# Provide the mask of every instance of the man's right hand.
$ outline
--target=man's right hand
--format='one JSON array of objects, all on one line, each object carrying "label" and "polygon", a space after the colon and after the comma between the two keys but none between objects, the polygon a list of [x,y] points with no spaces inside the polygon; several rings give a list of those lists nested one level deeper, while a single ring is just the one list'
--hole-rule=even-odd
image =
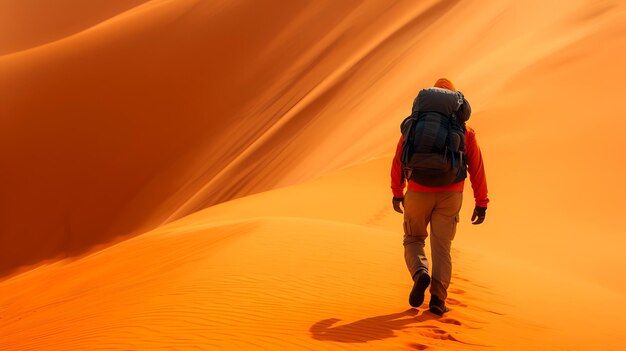
[{"label": "man's right hand", "polygon": [[404,205],[403,204],[404,198],[402,197],[393,197],[392,202],[394,210],[399,213],[403,213],[403,209]]}]

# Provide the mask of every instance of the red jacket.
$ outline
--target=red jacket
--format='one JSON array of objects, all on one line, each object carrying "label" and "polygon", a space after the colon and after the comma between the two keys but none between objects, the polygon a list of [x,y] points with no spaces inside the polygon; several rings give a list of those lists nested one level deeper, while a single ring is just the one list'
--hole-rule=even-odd
[{"label": "red jacket", "polygon": [[[475,131],[469,127],[466,127],[465,140],[465,148],[467,156],[467,161],[468,171],[475,198],[476,206],[487,207],[488,202],[486,177],[481,152],[476,140]],[[391,187],[394,197],[403,197],[406,181],[401,163],[401,157],[403,145],[403,137],[401,136],[397,146],[395,156],[392,163],[391,174]],[[430,187],[424,186],[409,180],[407,189],[418,192],[462,192],[464,187],[464,180],[448,186],[440,187]]]}]

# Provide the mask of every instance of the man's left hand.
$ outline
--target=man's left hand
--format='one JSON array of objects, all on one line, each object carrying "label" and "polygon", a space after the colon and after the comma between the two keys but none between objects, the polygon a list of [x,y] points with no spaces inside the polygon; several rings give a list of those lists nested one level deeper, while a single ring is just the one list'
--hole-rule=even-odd
[{"label": "man's left hand", "polygon": [[485,207],[476,206],[473,213],[471,220],[472,220],[472,224],[476,225],[480,224],[484,222],[486,216],[486,212],[487,208]]}]

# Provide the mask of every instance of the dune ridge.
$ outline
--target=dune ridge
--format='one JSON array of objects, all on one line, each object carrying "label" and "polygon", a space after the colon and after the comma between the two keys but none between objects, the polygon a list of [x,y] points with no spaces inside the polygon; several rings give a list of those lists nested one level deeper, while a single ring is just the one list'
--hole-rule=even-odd
[{"label": "dune ridge", "polygon": [[[8,102],[11,122],[5,130],[4,151],[21,149],[21,158],[4,154],[2,159],[14,169],[24,170],[25,159],[38,166],[37,173],[46,175],[46,183],[33,179],[28,181],[31,190],[9,193],[6,199],[6,231],[15,245],[28,245],[29,237],[40,231],[46,231],[51,242],[32,252],[34,257],[17,257],[9,252],[5,272],[19,265],[61,255],[75,255],[98,243],[106,243],[125,233],[141,231],[159,224],[243,150],[283,115],[274,107],[258,117],[261,128],[254,123],[242,124],[239,119],[255,112],[242,107],[246,114],[238,115],[233,109],[239,108],[240,93],[225,99],[217,109],[208,102],[220,100],[199,101],[199,96],[186,97],[177,92],[160,92],[151,87],[161,81],[149,75],[153,72],[150,66],[133,71],[118,61],[123,56],[129,63],[146,59],[145,49],[149,49],[147,63],[158,64],[172,58],[172,53],[162,52],[155,56],[150,26],[170,24],[168,16],[179,17],[181,33],[186,39],[172,38],[181,51],[197,50],[198,28],[206,16],[218,11],[236,10],[192,1],[149,2],[141,12],[132,11],[99,26],[44,47],[3,57],[1,61],[4,97]],[[308,153],[307,139],[319,139],[319,129],[325,129],[329,120],[296,141],[286,145],[282,139],[289,140],[289,135],[279,138],[256,153],[250,169],[274,159],[282,164],[269,175],[257,175],[258,183],[248,182],[248,186],[241,188],[235,174],[245,174],[247,169],[235,169],[228,184],[216,183],[202,206],[280,185],[284,173],[294,168],[298,153]],[[263,61],[254,76],[242,81],[236,73],[225,72],[204,82],[186,81],[186,91],[211,93],[231,90],[256,77],[255,85],[262,91],[263,81],[258,75],[277,71],[275,67],[264,68]],[[14,203],[22,203],[37,207],[37,202],[28,200],[30,195],[54,202],[53,212],[33,224],[19,219],[27,212]],[[320,62],[288,92],[292,99],[312,85],[323,71],[329,72],[344,58],[336,57],[330,62]],[[61,135],[32,134],[29,121],[42,113],[41,108],[63,119],[47,126]],[[59,60],[55,70],[73,77],[67,88],[49,90],[45,87],[62,79],[40,65],[51,57]],[[313,106],[282,134],[289,134],[307,124],[329,100],[327,91],[323,100]],[[207,72],[209,60],[196,59],[185,64],[189,71]],[[363,8],[357,18],[362,26],[366,24],[365,14],[386,7],[372,2]],[[107,76],[117,77],[120,71],[131,83],[127,88],[117,84]],[[89,189],[85,194],[77,193],[70,206],[66,188]],[[93,112],[88,123],[98,125],[97,131],[82,121],[83,108]],[[311,22],[323,8],[313,7],[302,19]],[[17,184],[21,173],[5,174],[4,183]],[[207,111],[232,116],[230,120],[206,117]],[[95,57],[86,48],[99,49],[106,46],[106,54]],[[187,118],[174,124],[168,120],[173,113]],[[128,51],[128,42],[143,40],[140,47]],[[97,204],[99,210],[96,216],[82,210]],[[39,90],[26,83],[33,79],[25,75],[36,75]],[[172,74],[166,81],[175,87],[181,79]],[[86,83],[90,86],[80,96],[75,89]],[[27,139],[14,140],[10,135],[33,135]],[[48,155],[40,155],[38,146],[46,145]],[[58,130],[57,125],[74,125],[71,130]],[[341,9],[345,14],[353,10],[347,2]],[[168,105],[151,107],[149,101],[163,102]],[[86,64],[78,65],[71,61],[79,56]],[[103,91],[109,100],[93,99]],[[212,55],[210,46],[197,54]],[[58,243],[70,240],[69,248],[61,248]],[[71,150],[74,144],[83,144],[82,150]],[[287,145],[292,152],[278,156]],[[240,66],[235,59],[228,72]],[[97,66],[107,77],[92,71]],[[84,81],[81,77],[89,77],[95,84]],[[278,4],[286,15],[290,15],[282,4]],[[248,86],[250,97],[257,92]],[[217,144],[224,154],[214,152]],[[313,170],[319,165],[301,167]],[[34,107],[29,101],[34,100],[40,102]],[[231,44],[215,42],[225,48]],[[117,89],[113,96],[108,89]],[[121,29],[129,34],[120,36]],[[235,135],[248,136],[242,140]]]},{"label": "dune ridge", "polygon": [[88,3],[78,0],[61,0],[57,1],[35,0],[24,0],[20,1],[4,0],[0,2],[0,56],[7,55],[26,50],[55,41],[60,40],[85,30],[149,1],[150,0],[122,0],[113,2],[109,1],[95,0]]}]

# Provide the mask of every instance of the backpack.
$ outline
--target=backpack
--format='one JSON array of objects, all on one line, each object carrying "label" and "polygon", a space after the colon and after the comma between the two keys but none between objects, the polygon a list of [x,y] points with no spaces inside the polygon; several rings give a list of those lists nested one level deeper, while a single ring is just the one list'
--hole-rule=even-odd
[{"label": "backpack", "polygon": [[404,138],[401,161],[406,178],[424,186],[433,187],[447,186],[465,179],[467,172],[467,158],[465,154],[465,120],[461,120],[458,113],[465,100],[461,92],[433,87],[421,90],[413,103],[412,113],[401,123],[401,131]]}]

